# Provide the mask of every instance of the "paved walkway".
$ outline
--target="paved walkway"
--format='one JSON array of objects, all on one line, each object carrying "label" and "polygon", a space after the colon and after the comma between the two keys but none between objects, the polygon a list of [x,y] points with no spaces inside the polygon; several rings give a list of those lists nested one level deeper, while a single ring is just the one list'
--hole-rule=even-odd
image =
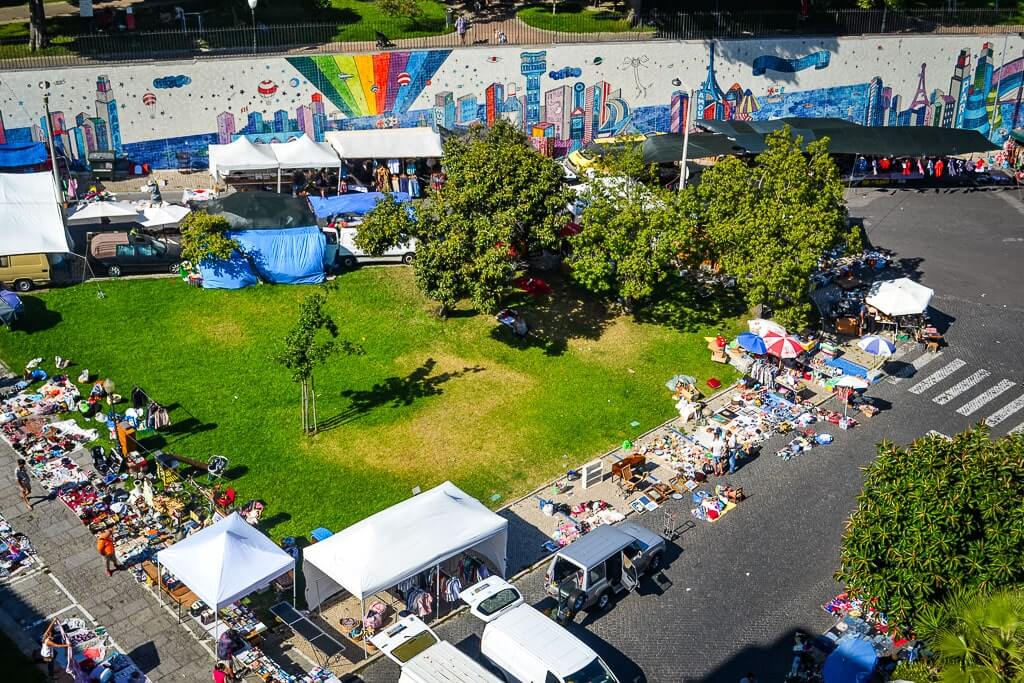
[{"label": "paved walkway", "polygon": [[[129,572],[117,572],[111,579],[105,576],[102,560],[96,552],[94,538],[71,510],[57,499],[33,500],[34,509],[29,513],[20,499],[14,476],[17,454],[6,442],[0,441],[0,510],[16,530],[28,535],[48,571],[34,572],[0,588],[0,611],[8,617],[0,626],[7,631],[15,625],[22,630],[9,633],[14,641],[24,648],[41,630],[39,621],[59,613],[64,617],[77,615],[106,628],[115,642],[154,681],[207,681],[213,662],[212,653],[178,622],[170,608],[158,602],[154,594],[134,580]],[[33,482],[35,495],[44,492],[37,482]]]}]

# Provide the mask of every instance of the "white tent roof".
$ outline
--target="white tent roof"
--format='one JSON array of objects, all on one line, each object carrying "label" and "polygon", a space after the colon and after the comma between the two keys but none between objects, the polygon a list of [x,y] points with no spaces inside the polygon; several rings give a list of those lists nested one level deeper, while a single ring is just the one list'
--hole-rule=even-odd
[{"label": "white tent roof", "polygon": [[141,209],[145,219],[141,222],[141,225],[148,228],[159,227],[169,225],[177,225],[186,216],[191,212],[190,208],[172,204],[154,207],[148,207]]},{"label": "white tent roof", "polygon": [[375,158],[416,158],[441,157],[443,152],[440,135],[427,127],[380,129],[349,131],[332,131],[325,134],[326,139],[342,158],[352,159]]},{"label": "white tent roof", "polygon": [[216,178],[237,171],[275,169],[279,169],[279,163],[268,145],[257,145],[245,137],[241,136],[229,144],[223,145],[210,144],[208,148],[210,173]]},{"label": "white tent roof", "polygon": [[138,209],[134,206],[126,202],[110,201],[95,201],[79,204],[68,216],[68,224],[76,224],[97,223],[105,218],[115,223],[134,222],[144,220]]},{"label": "white tent roof", "polygon": [[58,201],[53,177],[49,172],[22,174],[0,174],[0,256],[39,253],[64,253],[72,251],[63,220],[63,213]]},{"label": "white tent roof", "polygon": [[935,291],[906,278],[884,281],[873,284],[865,300],[866,304],[875,308],[887,315],[892,316],[913,315],[923,313],[927,308]]},{"label": "white tent roof", "polygon": [[218,608],[231,603],[269,584],[272,580],[293,568],[294,559],[261,532],[247,523],[235,512],[220,521],[157,553],[158,562],[180,580],[208,605]]},{"label": "white tent roof", "polygon": [[317,143],[304,134],[290,142],[269,145],[281,168],[334,168],[340,164],[340,160],[331,145],[324,143]]},{"label": "white tent roof", "polygon": [[355,524],[304,550],[303,574],[306,578],[306,602],[312,609],[343,588],[360,599],[391,587],[469,549],[490,560],[504,577],[506,568],[507,520],[494,513],[450,482],[446,483],[397,504]]}]

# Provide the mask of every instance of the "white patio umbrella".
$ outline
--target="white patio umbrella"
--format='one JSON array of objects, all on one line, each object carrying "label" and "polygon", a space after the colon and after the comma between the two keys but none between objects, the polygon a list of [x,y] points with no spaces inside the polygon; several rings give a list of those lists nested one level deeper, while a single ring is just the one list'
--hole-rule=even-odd
[{"label": "white patio umbrella", "polygon": [[[851,391],[865,389],[869,387],[870,383],[859,377],[851,375],[845,375],[834,384],[837,388],[847,389]],[[847,417],[849,394],[844,401],[844,417]]]},{"label": "white patio umbrella", "polygon": [[142,220],[140,213],[133,205],[124,202],[104,201],[94,201],[77,207],[68,217],[68,224],[96,223],[104,219],[120,223],[138,221]]},{"label": "white patio umbrella", "polygon": [[787,334],[785,328],[781,325],[773,321],[761,318],[757,318],[748,321],[748,328],[750,332],[762,337],[766,335],[774,333],[778,336],[784,336]]},{"label": "white patio umbrella", "polygon": [[191,212],[190,208],[171,204],[162,206],[141,209],[145,219],[141,223],[142,226],[148,228],[155,228],[167,226],[176,225],[186,216]]}]

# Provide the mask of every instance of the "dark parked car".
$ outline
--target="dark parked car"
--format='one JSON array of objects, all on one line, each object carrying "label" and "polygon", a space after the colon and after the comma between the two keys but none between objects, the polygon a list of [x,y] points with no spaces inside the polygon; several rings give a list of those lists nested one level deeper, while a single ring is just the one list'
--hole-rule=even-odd
[{"label": "dark parked car", "polygon": [[131,235],[125,232],[99,233],[91,238],[89,249],[89,256],[99,275],[105,274],[114,277],[131,273],[155,273],[166,272],[177,273],[181,262],[181,249],[178,243],[171,241],[163,241],[147,235]]}]

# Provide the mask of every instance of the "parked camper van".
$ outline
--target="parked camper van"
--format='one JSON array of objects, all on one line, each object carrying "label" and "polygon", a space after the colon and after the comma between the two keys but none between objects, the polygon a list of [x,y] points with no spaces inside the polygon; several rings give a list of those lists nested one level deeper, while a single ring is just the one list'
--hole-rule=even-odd
[{"label": "parked camper van", "polygon": [[5,256],[0,256],[0,284],[17,290],[21,292],[26,292],[37,286],[45,286],[49,284],[51,279],[50,264],[46,254],[29,254]]},{"label": "parked camper van", "polygon": [[501,683],[499,679],[449,642],[443,641],[425,623],[415,616],[407,616],[393,626],[372,637],[371,642],[402,668],[398,683]]},{"label": "parked camper van", "polygon": [[613,594],[629,591],[635,588],[642,574],[655,572],[660,568],[665,548],[665,539],[658,534],[631,522],[624,522],[614,526],[599,526],[555,554],[545,576],[548,594],[556,597],[570,584],[571,588],[582,591],[584,598],[580,610],[595,607],[603,609],[609,605]]},{"label": "parked camper van", "polygon": [[470,607],[472,613],[486,623],[481,641],[481,652],[488,661],[500,670],[509,683],[619,683],[617,679],[602,659],[589,647],[565,629],[525,602],[520,592],[506,581],[496,576],[492,576],[462,591],[461,597]]}]

